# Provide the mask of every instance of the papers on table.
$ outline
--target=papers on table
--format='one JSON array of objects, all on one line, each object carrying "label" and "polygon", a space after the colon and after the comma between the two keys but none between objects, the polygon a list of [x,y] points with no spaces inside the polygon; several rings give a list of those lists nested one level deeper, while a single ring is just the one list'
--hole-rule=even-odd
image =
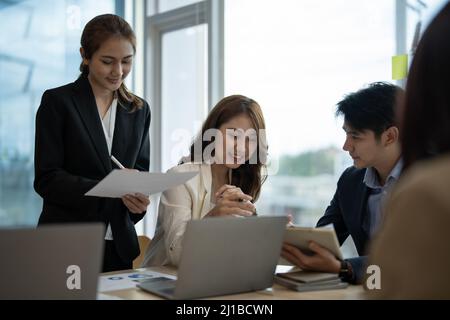
[{"label": "papers on table", "polygon": [[152,271],[142,271],[144,272],[123,273],[101,276],[99,277],[98,292],[102,293],[111,291],[122,290],[133,288],[141,281],[147,280],[151,278],[158,277],[164,277],[172,279],[176,279],[176,277],[171,275],[166,274]]},{"label": "papers on table", "polygon": [[276,267],[275,273],[283,273],[288,272],[296,269],[295,268],[295,267],[291,265],[284,265],[278,264]]},{"label": "papers on table", "polygon": [[131,194],[140,193],[148,196],[152,194],[161,192],[172,187],[179,185],[191,179],[199,173],[197,172],[165,173],[156,173],[125,170],[114,170],[102,180],[93,188],[84,195],[91,196],[115,198],[119,198],[127,194]]},{"label": "papers on table", "polygon": [[274,282],[281,285],[293,290],[301,292],[308,291],[326,290],[337,289],[343,289],[347,287],[348,283],[344,282],[339,278],[338,274],[332,273],[327,273],[304,271],[292,271],[294,272],[277,273],[274,278]]},{"label": "papers on table", "polygon": [[338,279],[311,284],[307,283],[300,283],[287,279],[281,277],[276,275],[274,279],[274,282],[287,288],[296,291],[301,292],[314,291],[327,290],[331,290],[344,289],[348,287],[348,283],[342,281],[342,280]]}]

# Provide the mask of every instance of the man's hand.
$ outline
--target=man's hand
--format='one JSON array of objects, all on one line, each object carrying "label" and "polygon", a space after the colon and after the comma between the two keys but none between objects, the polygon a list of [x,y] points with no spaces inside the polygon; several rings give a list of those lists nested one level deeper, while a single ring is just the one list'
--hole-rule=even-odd
[{"label": "man's hand", "polygon": [[231,215],[247,217],[245,216],[251,216],[257,211],[254,205],[251,201],[252,197],[242,192],[240,188],[230,185],[224,185],[215,193],[216,201],[216,205],[207,215],[208,217],[219,216],[227,216]]},{"label": "man's hand", "polygon": [[283,245],[281,256],[286,259],[290,262],[304,270],[324,272],[335,273],[340,273],[341,264],[339,260],[327,249],[323,247],[312,241],[311,241],[309,245],[309,249],[315,254],[309,255],[304,253],[296,247],[289,244],[285,243]]}]

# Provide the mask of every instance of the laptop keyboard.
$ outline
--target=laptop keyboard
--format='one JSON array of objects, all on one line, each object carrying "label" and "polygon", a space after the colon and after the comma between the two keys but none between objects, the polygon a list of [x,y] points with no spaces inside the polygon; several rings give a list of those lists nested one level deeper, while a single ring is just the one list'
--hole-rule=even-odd
[{"label": "laptop keyboard", "polygon": [[164,284],[164,285],[168,284],[172,282],[175,283],[176,280],[165,277],[154,277],[156,278],[146,279],[140,282],[143,283],[153,283]]},{"label": "laptop keyboard", "polygon": [[147,280],[142,282],[138,285],[139,287],[152,293],[160,295],[173,296],[175,290],[176,280],[164,277],[159,277],[150,279]]},{"label": "laptop keyboard", "polygon": [[161,293],[166,295],[173,296],[173,295],[175,291],[175,287],[167,287],[169,288],[158,289],[157,291]]}]

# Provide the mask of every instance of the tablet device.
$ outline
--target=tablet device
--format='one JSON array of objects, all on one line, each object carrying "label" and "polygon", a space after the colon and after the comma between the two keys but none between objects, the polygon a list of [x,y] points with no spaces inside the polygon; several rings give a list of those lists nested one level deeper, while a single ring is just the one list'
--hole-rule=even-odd
[{"label": "tablet device", "polygon": [[343,260],[343,258],[334,228],[319,228],[305,227],[293,226],[287,228],[286,231],[284,241],[285,242],[297,247],[303,251],[307,253],[311,253],[309,246],[309,242],[313,241],[326,248],[332,252],[338,259]]}]

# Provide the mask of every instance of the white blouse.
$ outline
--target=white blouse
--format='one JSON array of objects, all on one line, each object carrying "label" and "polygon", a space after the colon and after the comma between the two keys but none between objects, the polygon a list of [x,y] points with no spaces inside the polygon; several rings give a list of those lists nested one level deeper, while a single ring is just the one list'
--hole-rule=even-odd
[{"label": "white blouse", "polygon": [[157,266],[170,264],[176,266],[179,264],[182,248],[181,246],[187,222],[193,219],[202,219],[216,205],[210,201],[211,197],[212,179],[211,166],[207,164],[201,164],[185,163],[169,170],[169,172],[178,172],[199,171],[199,174],[185,183],[165,191],[161,197],[158,213],[158,220],[155,234],[145,255],[143,266]]},{"label": "white blouse", "polygon": [[[116,116],[117,106],[118,101],[117,98],[114,98],[111,105],[106,113],[102,119],[100,113],[99,114],[102,124],[104,134],[106,141],[109,154],[111,157],[111,152],[112,148],[114,132]],[[107,229],[104,240],[113,240],[112,231],[109,223]]]}]

